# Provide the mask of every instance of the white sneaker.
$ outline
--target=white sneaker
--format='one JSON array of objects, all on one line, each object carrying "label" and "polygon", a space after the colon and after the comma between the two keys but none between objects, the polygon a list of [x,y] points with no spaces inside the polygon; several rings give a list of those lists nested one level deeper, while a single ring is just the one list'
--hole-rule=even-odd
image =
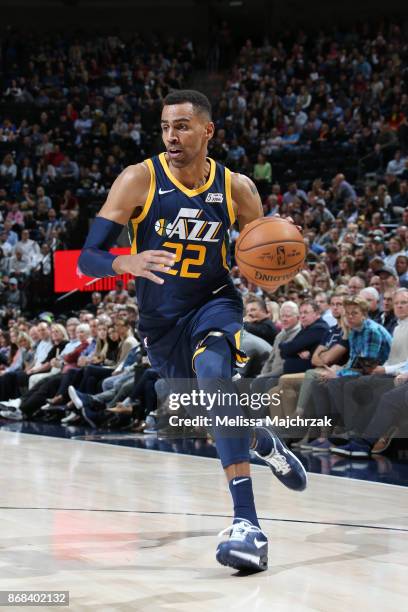
[{"label": "white sneaker", "polygon": [[268,565],[268,542],[267,537],[260,528],[245,520],[240,521],[227,528],[217,535],[221,536],[229,534],[229,539],[219,544],[216,553],[216,559],[220,564],[232,567],[238,570],[244,570],[263,571],[267,569]]},{"label": "white sneaker", "polygon": [[0,412],[0,416],[5,419],[13,420],[18,421],[22,421],[24,416],[22,412],[17,408],[13,410],[4,410]]},{"label": "white sneaker", "polygon": [[1,402],[2,407],[3,406],[7,406],[7,407],[12,409],[15,408],[20,408],[21,402],[21,398],[14,398],[16,399],[12,399],[5,401]]},{"label": "white sneaker", "polygon": [[61,424],[65,425],[72,424],[80,420],[80,416],[75,412],[71,411],[67,416],[62,419],[61,420]]}]

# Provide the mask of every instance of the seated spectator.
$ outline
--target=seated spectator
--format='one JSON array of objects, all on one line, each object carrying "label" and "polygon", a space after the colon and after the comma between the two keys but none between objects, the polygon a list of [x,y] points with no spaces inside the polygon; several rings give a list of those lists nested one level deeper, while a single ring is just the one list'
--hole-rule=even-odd
[{"label": "seated spectator", "polygon": [[[51,328],[49,324],[44,321],[38,324],[36,330],[39,336],[39,340],[35,347],[34,357],[32,366],[26,370],[26,375],[28,377],[42,371],[42,365],[46,360],[49,353],[52,348],[51,332]],[[23,382],[28,383],[28,378]]]},{"label": "seated spectator", "polygon": [[23,290],[19,289],[18,284],[18,280],[13,277],[7,281],[7,285],[1,297],[3,305],[12,313],[19,313],[25,308],[26,302],[26,298],[25,294]]},{"label": "seated spectator", "polygon": [[300,332],[301,328],[299,321],[299,306],[294,302],[286,301],[281,305],[280,314],[281,330],[276,336],[274,341],[272,350],[269,356],[263,366],[260,374],[255,379],[252,384],[252,391],[261,393],[270,389],[277,384],[279,378],[283,373],[283,361],[279,347],[281,343],[291,341]]},{"label": "seated spectator", "polygon": [[402,239],[397,236],[392,236],[388,243],[389,253],[384,260],[384,266],[389,267],[395,268],[396,258],[401,255],[405,257],[405,251],[403,247]]},{"label": "seated spectator", "polygon": [[[342,319],[344,314],[343,301],[343,297],[338,294],[333,294],[330,300],[330,305],[333,316],[337,324],[329,329],[319,345],[312,354],[312,361],[313,369],[307,370],[302,381],[296,404],[296,414],[304,415],[306,408],[309,404],[311,392],[311,381],[319,379],[321,373],[328,367],[334,365],[341,365],[345,363],[348,355],[348,341],[345,332],[345,324]],[[298,384],[298,380],[289,377],[287,381],[285,375],[280,381],[282,392],[282,401],[286,401],[289,392],[295,393],[294,389]],[[295,446],[299,446],[308,441],[309,436],[309,432],[299,443],[295,443]],[[308,418],[315,415],[307,414]]]},{"label": "seated spectator", "polygon": [[111,366],[115,364],[117,359],[119,348],[119,339],[120,337],[117,328],[113,326],[109,328],[105,323],[99,323],[97,328],[98,332],[95,349],[95,351],[91,354],[89,362],[93,364],[105,365],[106,366]]},{"label": "seated spectator", "polygon": [[405,157],[402,157],[401,150],[397,149],[392,160],[388,162],[386,170],[386,174],[398,176],[404,172],[405,166]]},{"label": "seated spectator", "polygon": [[314,300],[318,306],[320,311],[321,317],[327,324],[330,328],[337,325],[338,321],[337,320],[332,313],[327,295],[325,292],[319,292],[315,294]]},{"label": "seated spectator", "polygon": [[70,399],[65,408],[66,415],[61,420],[61,424],[66,425],[76,423],[81,420],[82,407],[102,411],[106,408],[112,408],[119,402],[123,401],[126,397],[130,396],[134,385],[139,380],[139,376],[143,373],[144,369],[142,358],[142,349],[140,343],[130,350],[124,362],[122,371],[118,374],[113,374],[102,381],[102,391],[95,394],[86,393],[76,388],[71,384],[68,388],[68,394]]},{"label": "seated spectator", "polygon": [[397,323],[397,319],[394,313],[393,305],[393,301],[395,290],[388,290],[384,292],[383,301],[383,311],[380,320],[378,321],[392,336]]},{"label": "seated spectator", "polygon": [[14,277],[18,277],[21,278],[29,275],[32,266],[31,265],[32,259],[22,253],[24,252],[16,246],[15,248],[14,255],[11,256],[9,260],[8,273]]},{"label": "seated spectator", "polygon": [[[76,326],[76,332],[77,341],[68,343],[60,354],[58,359],[54,357],[51,361],[51,366],[58,369],[59,373],[48,377],[44,380],[40,380],[33,387],[23,394],[20,393],[21,397],[16,401],[17,403],[9,405],[2,413],[3,418],[8,418],[14,420],[21,420],[25,417],[30,418],[35,411],[39,409],[44,403],[46,398],[53,397],[58,395],[62,397],[66,390],[66,379],[65,374],[77,366],[77,363],[82,351],[88,346],[91,335],[91,331],[88,324],[81,324]],[[30,372],[35,373],[32,368]]]},{"label": "seated spectator", "polygon": [[288,204],[292,203],[296,201],[295,199],[299,199],[306,202],[307,200],[307,196],[304,190],[299,189],[296,182],[291,182],[288,186],[288,191],[284,193],[283,198],[283,204]]},{"label": "seated spectator", "polygon": [[11,351],[9,355],[9,365],[0,372],[0,401],[8,400],[17,397],[18,393],[18,388],[16,384],[16,377],[19,372],[24,372],[32,363],[34,358],[33,345],[31,338],[26,332],[19,332],[12,330],[10,335],[11,337]]},{"label": "seated spectator", "polygon": [[406,365],[394,379],[394,384],[395,388],[391,389],[380,396],[377,408],[375,413],[362,435],[351,440],[348,445],[335,449],[334,446],[331,450],[337,454],[346,455],[346,457],[363,459],[386,451],[395,435],[402,420],[406,417],[406,413],[408,402],[408,361]]},{"label": "seated spectator", "polygon": [[359,294],[360,292],[365,286],[364,280],[359,276],[353,276],[349,281],[347,284],[350,297],[351,296],[355,296]]},{"label": "seated spectator", "polygon": [[334,204],[337,208],[341,209],[343,205],[348,201],[355,202],[356,198],[356,193],[354,189],[350,183],[346,179],[344,174],[340,173],[335,176],[333,180],[332,185]]},{"label": "seated spectator", "polygon": [[279,348],[282,357],[284,361],[284,374],[292,374],[304,372],[312,367],[311,358],[314,351],[321,342],[329,329],[327,323],[321,318],[319,308],[317,304],[310,300],[306,300],[301,304],[299,309],[300,315],[301,330],[292,340],[280,343]]},{"label": "seated spectator", "polygon": [[59,324],[52,324],[50,330],[50,337],[53,345],[43,362],[36,368],[36,372],[31,375],[28,382],[28,388],[30,389],[40,381],[58,372],[58,368],[53,367],[53,359],[57,360],[67,344],[68,340],[68,335],[63,325]]},{"label": "seated spectator", "polygon": [[[334,418],[344,414],[345,396],[345,388],[350,381],[359,376],[372,373],[377,365],[382,365],[389,356],[392,339],[389,333],[380,325],[368,318],[368,304],[363,298],[350,296],[344,299],[345,316],[347,324],[351,329],[348,340],[349,344],[349,360],[344,367],[332,366],[320,374],[320,379],[311,383],[311,405],[306,406],[305,410],[313,412],[320,418],[327,416]],[[328,433],[327,428],[321,430],[319,437],[307,445],[312,449],[321,451],[330,449],[332,445],[327,438]]]},{"label": "seated spectator", "polygon": [[124,303],[128,297],[128,292],[124,288],[124,283],[122,279],[117,279],[115,282],[115,289],[111,291],[105,296],[104,300],[105,302],[109,301],[117,303]]},{"label": "seated spectator", "polygon": [[96,396],[90,396],[72,389],[70,394],[74,405],[76,409],[90,426],[95,429],[110,416],[114,415],[124,415],[132,418],[132,431],[143,431],[145,426],[145,418],[155,407],[157,403],[157,397],[155,387],[155,383],[159,380],[159,376],[153,368],[147,368],[139,378],[136,384],[132,381],[131,385],[127,387],[128,394],[121,402],[109,407],[96,398]]},{"label": "seated spectator", "polygon": [[369,318],[378,323],[382,325],[382,317],[383,313],[379,307],[380,296],[377,290],[373,287],[367,287],[362,289],[358,295],[362,298],[367,302],[369,307],[368,314]]},{"label": "seated spectator", "polygon": [[257,158],[257,162],[254,166],[253,177],[261,193],[265,193],[272,181],[272,168],[270,162],[267,161],[264,155],[259,154]]},{"label": "seated spectator", "polygon": [[100,292],[94,291],[91,296],[91,303],[90,303],[86,305],[86,309],[90,312],[95,316],[96,316],[98,311],[98,307],[103,303],[102,300],[102,295]]},{"label": "seated spectator", "polygon": [[396,270],[392,267],[384,266],[377,270],[377,274],[379,275],[381,283],[381,290],[383,294],[387,290],[394,290],[398,288],[398,276]]},{"label": "seated spectator", "polygon": [[272,346],[278,331],[276,327],[271,320],[265,303],[263,299],[255,296],[247,299],[246,301],[245,312],[244,329],[250,333],[261,338],[267,342]]},{"label": "seated spectator", "polygon": [[[374,413],[378,419],[381,413],[375,412],[380,399],[385,393],[391,391],[394,386],[394,377],[408,372],[408,289],[398,289],[394,295],[394,310],[398,321],[392,341],[389,356],[383,365],[379,365],[374,368],[371,376],[362,376],[350,385],[347,394],[347,404],[344,416],[347,430],[360,433],[364,431],[368,421]],[[367,456],[371,447],[354,435],[345,446],[334,447],[330,449],[336,454],[359,457]],[[380,435],[387,434],[388,429],[382,429]],[[368,453],[364,454],[365,449]],[[371,438],[371,434],[367,437]]]},{"label": "seated spectator", "polygon": [[28,229],[23,229],[21,233],[21,238],[16,244],[14,248],[14,254],[18,250],[26,257],[24,258],[28,259],[37,257],[40,253],[40,248],[37,242],[29,238],[30,234]]},{"label": "seated spectator", "polygon": [[[133,335],[128,321],[119,317],[116,321],[115,326],[120,342],[115,361],[109,365],[93,365],[91,357],[82,374],[79,385],[77,381],[74,387],[78,386],[79,390],[88,393],[95,393],[103,380],[109,377],[121,374],[128,354],[131,349],[138,346],[139,343]],[[60,404],[66,401],[68,389],[72,382],[72,377],[67,377],[61,383],[59,391],[50,403],[56,405]]]},{"label": "seated spectator", "polygon": [[[7,366],[9,362],[10,352],[10,336],[9,332],[0,330],[0,376],[4,370]],[[30,338],[31,340],[31,335]]]},{"label": "seated spectator", "polygon": [[399,254],[397,257],[395,262],[395,266],[398,276],[399,283],[401,287],[408,287],[408,256]]}]

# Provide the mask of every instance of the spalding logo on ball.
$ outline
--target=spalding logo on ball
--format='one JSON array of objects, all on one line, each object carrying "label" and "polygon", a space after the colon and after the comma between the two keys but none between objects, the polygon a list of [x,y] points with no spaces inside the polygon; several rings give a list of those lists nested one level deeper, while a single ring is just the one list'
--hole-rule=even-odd
[{"label": "spalding logo on ball", "polygon": [[303,267],[306,255],[306,247],[302,235],[295,225],[283,218],[275,217],[268,217],[255,220],[244,227],[238,238],[235,249],[235,258],[240,271],[246,279],[266,289],[274,289],[281,285],[287,284]]}]

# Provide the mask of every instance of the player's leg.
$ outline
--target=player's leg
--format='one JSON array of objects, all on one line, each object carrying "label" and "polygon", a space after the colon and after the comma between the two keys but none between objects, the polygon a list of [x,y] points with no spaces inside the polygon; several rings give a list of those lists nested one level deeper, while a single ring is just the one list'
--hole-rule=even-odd
[{"label": "player's leg", "polygon": [[[212,430],[218,453],[228,481],[234,508],[234,518],[232,527],[225,530],[229,535],[229,539],[218,546],[217,559],[221,564],[240,569],[262,570],[267,568],[267,538],[260,529],[255,506],[250,470],[249,455],[251,432],[247,427],[215,425]],[[222,397],[234,398],[237,394],[237,389],[232,381],[233,367],[233,358],[230,343],[221,333],[219,336],[207,336],[205,349],[196,356],[194,363],[199,389],[209,394],[222,394]],[[211,417],[214,425],[216,417],[234,419],[245,416],[237,400],[222,401],[213,406]]]}]

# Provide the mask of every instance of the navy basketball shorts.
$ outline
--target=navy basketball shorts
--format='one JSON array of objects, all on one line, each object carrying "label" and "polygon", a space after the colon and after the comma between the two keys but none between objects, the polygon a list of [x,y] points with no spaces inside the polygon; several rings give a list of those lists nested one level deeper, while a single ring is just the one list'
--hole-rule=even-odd
[{"label": "navy basketball shorts", "polygon": [[158,372],[161,377],[168,379],[190,379],[195,378],[194,363],[195,356],[205,349],[205,344],[214,340],[210,337],[206,338],[210,332],[220,332],[227,340],[233,355],[231,371],[231,378],[235,372],[234,363],[238,366],[246,362],[246,356],[240,349],[240,339],[242,327],[243,307],[239,298],[218,296],[211,299],[196,310],[191,311],[171,324],[171,326],[161,321],[149,330],[140,330],[142,338],[146,338],[146,348],[151,365]]}]

